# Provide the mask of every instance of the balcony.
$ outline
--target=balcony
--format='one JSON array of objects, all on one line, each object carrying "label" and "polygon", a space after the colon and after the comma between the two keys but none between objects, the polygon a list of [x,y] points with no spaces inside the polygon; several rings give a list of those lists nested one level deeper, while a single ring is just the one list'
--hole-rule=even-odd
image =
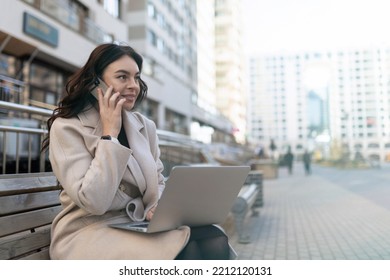
[{"label": "balcony", "polygon": [[71,29],[95,43],[99,44],[113,41],[113,36],[102,29],[93,22],[88,16],[88,9],[81,5],[76,2],[67,1],[63,0],[21,0],[40,10],[41,12],[54,19]]}]

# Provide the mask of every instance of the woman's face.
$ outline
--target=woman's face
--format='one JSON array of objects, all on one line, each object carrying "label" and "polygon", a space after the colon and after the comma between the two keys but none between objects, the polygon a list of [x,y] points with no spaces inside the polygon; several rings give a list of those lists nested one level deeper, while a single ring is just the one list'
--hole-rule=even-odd
[{"label": "woman's face", "polygon": [[120,58],[107,66],[103,73],[103,81],[109,86],[113,86],[113,92],[120,92],[120,97],[118,97],[126,100],[123,106],[124,109],[129,111],[133,108],[136,100],[140,91],[140,85],[139,81],[140,75],[138,66],[135,61],[130,57],[125,55]]}]

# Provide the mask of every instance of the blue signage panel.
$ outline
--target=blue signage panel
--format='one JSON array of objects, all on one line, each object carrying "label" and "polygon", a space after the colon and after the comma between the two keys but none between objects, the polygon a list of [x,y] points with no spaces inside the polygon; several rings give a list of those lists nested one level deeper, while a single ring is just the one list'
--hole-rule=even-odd
[{"label": "blue signage panel", "polygon": [[58,30],[40,19],[26,12],[24,12],[23,23],[23,31],[27,34],[37,39],[54,47],[58,47],[58,42],[59,34]]}]

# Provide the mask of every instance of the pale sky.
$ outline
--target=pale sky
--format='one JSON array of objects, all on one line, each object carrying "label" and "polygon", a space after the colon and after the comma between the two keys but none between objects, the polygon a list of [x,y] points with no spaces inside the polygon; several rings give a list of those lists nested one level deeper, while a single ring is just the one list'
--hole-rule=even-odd
[{"label": "pale sky", "polygon": [[390,0],[243,0],[244,4],[245,44],[246,51],[250,54],[279,51],[328,49],[334,47],[367,46],[390,41]]}]

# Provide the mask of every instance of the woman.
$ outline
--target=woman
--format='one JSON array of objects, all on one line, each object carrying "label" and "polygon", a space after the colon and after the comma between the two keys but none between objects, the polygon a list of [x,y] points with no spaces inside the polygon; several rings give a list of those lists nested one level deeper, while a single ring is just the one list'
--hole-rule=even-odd
[{"label": "woman", "polygon": [[[52,259],[195,259],[203,258],[220,259],[229,257],[227,238],[217,227],[209,226],[192,229],[186,226],[170,231],[152,234],[137,233],[111,228],[109,224],[131,220],[124,209],[130,201],[135,206],[130,216],[136,221],[150,220],[164,188],[163,165],[159,158],[160,154],[155,124],[133,109],[147,96],[147,86],[141,78],[143,58],[129,46],[110,44],[103,44],[94,49],[86,64],[71,77],[66,86],[66,94],[48,121],[49,137],[44,141],[43,149],[49,148],[49,157],[54,173],[63,189],[60,195],[60,199],[63,209],[53,221],[50,254]],[[90,93],[100,80],[97,99]],[[104,91],[100,88],[103,82],[109,87]]]}]

